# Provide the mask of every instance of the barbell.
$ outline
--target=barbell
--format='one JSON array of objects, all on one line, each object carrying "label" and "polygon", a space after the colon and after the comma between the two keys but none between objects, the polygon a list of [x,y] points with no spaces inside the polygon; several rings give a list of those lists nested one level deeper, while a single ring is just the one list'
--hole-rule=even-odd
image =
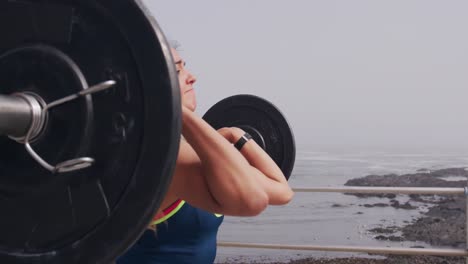
[{"label": "barbell", "polygon": [[[181,130],[181,102],[177,75],[169,46],[161,29],[140,0],[0,0],[0,86],[0,211],[0,263],[110,263],[132,245],[145,230],[159,207],[170,183],[178,152]],[[294,164],[295,154],[294,137],[284,116],[271,102],[253,95],[238,95],[221,100],[202,117],[215,128],[237,126],[249,132],[257,143],[265,149],[289,178]]]}]

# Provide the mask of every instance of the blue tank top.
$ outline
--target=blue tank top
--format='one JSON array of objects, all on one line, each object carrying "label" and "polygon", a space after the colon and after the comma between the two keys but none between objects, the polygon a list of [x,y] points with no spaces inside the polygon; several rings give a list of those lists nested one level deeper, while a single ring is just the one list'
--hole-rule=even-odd
[{"label": "blue tank top", "polygon": [[216,256],[216,245],[218,229],[225,216],[216,215],[194,207],[185,202],[177,211],[163,222],[157,224],[156,231],[150,230],[145,231],[136,243],[115,262],[118,264],[158,264],[163,263],[180,264],[184,263],[191,264],[198,263],[202,264],[207,263],[213,263]]}]

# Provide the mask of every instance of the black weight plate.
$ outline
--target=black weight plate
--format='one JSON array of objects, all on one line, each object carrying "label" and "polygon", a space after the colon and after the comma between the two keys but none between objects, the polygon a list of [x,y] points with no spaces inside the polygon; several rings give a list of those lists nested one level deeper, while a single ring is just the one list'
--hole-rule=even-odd
[{"label": "black weight plate", "polygon": [[29,157],[23,146],[6,137],[0,137],[0,235],[0,263],[110,263],[126,250],[144,231],[163,199],[172,175],[178,151],[181,125],[180,112],[180,93],[176,74],[169,47],[161,30],[139,0],[29,0],[20,1],[0,0],[0,32],[3,37],[0,43],[0,94],[19,92],[33,92],[49,102],[79,91],[91,85],[112,79],[118,82],[113,88],[54,108],[50,111],[46,129],[32,146],[46,161],[55,164],[73,158],[87,156],[97,160],[90,168],[62,174],[51,174]]},{"label": "black weight plate", "polygon": [[236,95],[224,99],[217,103],[208,110],[202,118],[215,129],[226,127],[238,127],[251,134],[253,138],[270,156],[280,168],[288,180],[294,167],[296,153],[294,135],[286,119],[277,107],[270,102],[257,96],[251,95]]},{"label": "black weight plate", "polygon": [[[29,92],[39,93],[44,100],[49,101],[57,99],[84,89],[88,86],[82,73],[69,57],[57,49],[42,45],[34,45],[11,50],[0,56],[0,83],[2,87],[2,94],[9,94],[18,91],[20,87]],[[54,162],[83,152],[89,147],[87,138],[92,132],[92,127],[94,115],[91,97],[87,96],[84,100],[72,102],[50,112],[46,128],[41,140],[34,145],[35,149],[47,160]],[[46,170],[41,169],[40,165],[26,152],[23,146],[5,137],[2,144],[2,150],[9,150],[0,152],[0,170],[2,177],[0,177],[0,190],[10,196],[19,194],[46,191],[42,189],[50,186],[49,190],[56,187],[49,184],[56,179],[53,174]],[[36,177],[31,177],[32,173]]]}]

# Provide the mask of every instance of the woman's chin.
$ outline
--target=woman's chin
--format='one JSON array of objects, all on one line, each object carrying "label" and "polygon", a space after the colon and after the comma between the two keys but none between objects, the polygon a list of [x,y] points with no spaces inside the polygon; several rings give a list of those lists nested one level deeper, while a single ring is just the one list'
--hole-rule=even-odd
[{"label": "woman's chin", "polygon": [[196,104],[191,104],[185,103],[184,106],[193,112],[195,112],[196,108]]},{"label": "woman's chin", "polygon": [[192,100],[188,100],[186,103],[186,107],[188,107],[191,111],[195,112],[197,105],[196,101],[193,98]]}]

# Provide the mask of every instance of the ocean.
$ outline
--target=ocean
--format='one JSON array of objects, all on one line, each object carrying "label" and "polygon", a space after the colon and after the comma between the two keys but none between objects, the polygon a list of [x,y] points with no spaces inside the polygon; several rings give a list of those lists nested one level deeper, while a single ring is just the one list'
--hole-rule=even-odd
[{"label": "ocean", "polygon": [[[367,208],[362,205],[389,201],[383,198],[363,198],[337,193],[296,193],[292,201],[286,206],[271,206],[260,215],[255,217],[226,217],[219,233],[218,240],[230,242],[280,244],[308,245],[365,246],[376,246],[403,247],[416,246],[431,247],[423,242],[396,242],[375,240],[375,234],[368,232],[370,228],[400,225],[418,218],[428,207],[423,204],[413,204],[419,206],[420,210],[406,210],[389,207],[377,207]],[[468,150],[459,149],[391,150],[380,148],[369,149],[361,148],[332,148],[303,147],[297,149],[295,166],[289,182],[292,188],[342,186],[347,180],[373,174],[377,175],[414,173],[421,168],[431,170],[456,167],[468,167]],[[257,262],[286,262],[290,260],[311,257],[335,258],[340,257],[369,257],[367,254],[288,250],[231,248],[219,247],[216,262],[226,263]],[[396,199],[403,203],[408,200],[407,195],[398,195]],[[446,180],[460,180],[455,176]]]}]

